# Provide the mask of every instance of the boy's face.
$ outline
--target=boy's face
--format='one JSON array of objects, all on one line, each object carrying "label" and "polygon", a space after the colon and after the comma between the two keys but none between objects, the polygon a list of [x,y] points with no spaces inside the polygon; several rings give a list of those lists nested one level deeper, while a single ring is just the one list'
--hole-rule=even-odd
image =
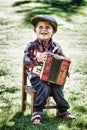
[{"label": "boy's face", "polygon": [[54,33],[53,27],[50,25],[51,24],[46,21],[40,21],[36,24],[38,25],[34,28],[34,32],[36,33],[38,39],[44,42],[48,42]]}]

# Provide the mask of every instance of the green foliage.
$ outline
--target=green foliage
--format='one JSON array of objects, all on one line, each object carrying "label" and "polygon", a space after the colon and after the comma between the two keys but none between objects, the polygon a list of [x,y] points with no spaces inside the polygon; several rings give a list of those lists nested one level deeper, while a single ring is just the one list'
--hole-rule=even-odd
[{"label": "green foliage", "polygon": [[[59,16],[62,16],[60,17],[67,19],[65,20],[70,20],[71,15],[76,14],[74,13],[78,13],[79,8],[82,6],[86,6],[87,2],[86,4],[86,1],[82,0],[77,0],[79,1],[73,0],[24,0],[26,1],[21,0],[23,1],[18,1],[13,4],[13,6],[20,6],[21,9],[16,11],[19,13],[21,13],[25,12],[26,14],[26,16],[24,20],[25,22],[25,24],[29,25],[30,19],[34,16],[40,14],[49,14],[49,15],[51,14]],[[33,6],[31,6],[31,3],[32,5],[35,1],[35,5]],[[30,5],[30,6],[27,7],[27,5]],[[64,14],[65,12],[65,16]]]}]

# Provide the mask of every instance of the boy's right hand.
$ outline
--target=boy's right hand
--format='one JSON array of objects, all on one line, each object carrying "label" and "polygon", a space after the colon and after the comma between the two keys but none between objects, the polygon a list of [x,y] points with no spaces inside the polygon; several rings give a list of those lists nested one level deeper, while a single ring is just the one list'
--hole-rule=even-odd
[{"label": "boy's right hand", "polygon": [[39,53],[41,54],[37,55],[37,61],[40,62],[44,62],[45,61],[47,56],[47,52],[42,52],[44,53]]}]

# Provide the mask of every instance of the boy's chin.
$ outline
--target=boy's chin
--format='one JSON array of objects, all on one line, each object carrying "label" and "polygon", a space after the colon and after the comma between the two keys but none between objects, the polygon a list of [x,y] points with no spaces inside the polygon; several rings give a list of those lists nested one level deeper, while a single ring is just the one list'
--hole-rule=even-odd
[{"label": "boy's chin", "polygon": [[38,39],[43,42],[50,40],[49,39],[41,38]]}]

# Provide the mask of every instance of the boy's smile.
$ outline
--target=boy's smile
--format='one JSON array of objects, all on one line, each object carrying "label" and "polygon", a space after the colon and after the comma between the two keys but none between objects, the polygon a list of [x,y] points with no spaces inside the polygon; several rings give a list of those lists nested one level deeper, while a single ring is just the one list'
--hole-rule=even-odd
[{"label": "boy's smile", "polygon": [[34,30],[36,34],[38,39],[46,43],[48,43],[50,39],[54,33],[53,27],[50,25],[51,24],[46,21],[39,21],[36,26]]}]

